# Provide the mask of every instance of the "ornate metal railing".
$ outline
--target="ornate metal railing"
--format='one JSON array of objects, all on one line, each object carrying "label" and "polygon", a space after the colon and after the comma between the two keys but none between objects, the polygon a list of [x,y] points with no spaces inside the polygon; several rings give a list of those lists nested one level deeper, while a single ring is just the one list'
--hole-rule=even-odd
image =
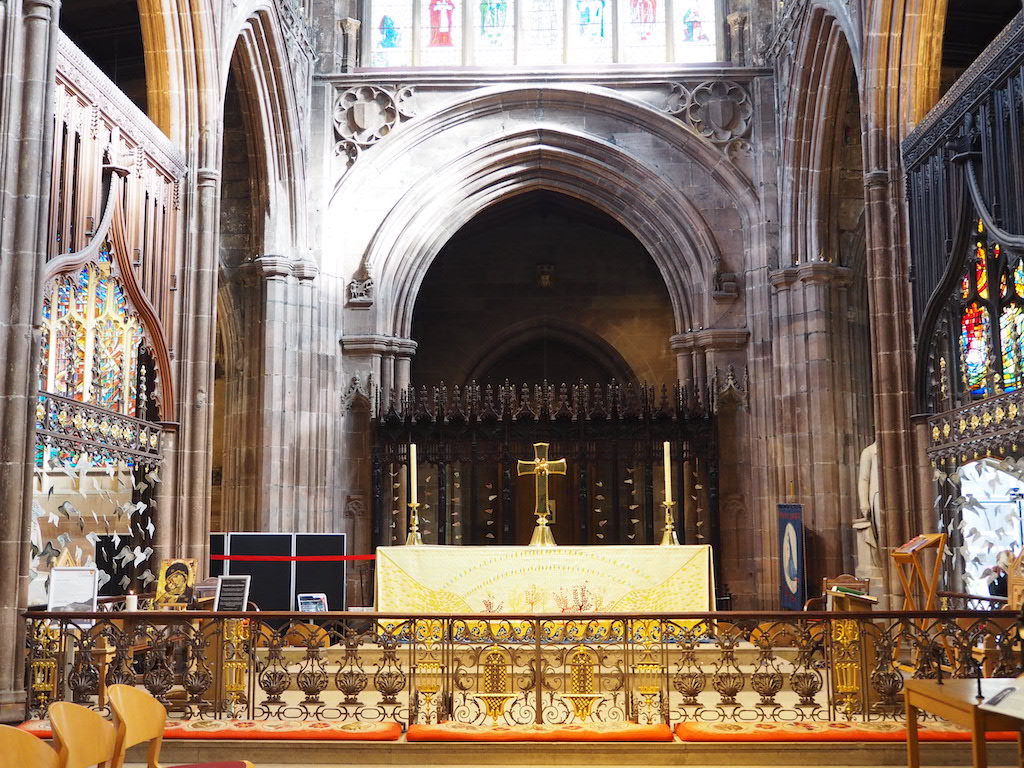
[{"label": "ornate metal railing", "polygon": [[392,616],[364,613],[214,613],[208,612],[51,614],[30,611],[28,620],[28,715],[44,718],[51,702],[67,698],[103,710],[107,684],[140,684],[166,704],[173,718],[350,721],[542,723],[627,720],[646,722],[712,721],[889,720],[902,718],[902,690],[908,678],[1011,676],[1022,672],[1021,647],[1013,612],[942,612],[938,613],[721,613],[697,615],[544,615]]},{"label": "ornate metal railing", "polygon": [[82,451],[90,453],[96,461],[115,461],[136,462],[145,466],[155,466],[161,462],[161,429],[160,425],[47,392],[39,391],[36,415],[37,442],[75,456]]}]

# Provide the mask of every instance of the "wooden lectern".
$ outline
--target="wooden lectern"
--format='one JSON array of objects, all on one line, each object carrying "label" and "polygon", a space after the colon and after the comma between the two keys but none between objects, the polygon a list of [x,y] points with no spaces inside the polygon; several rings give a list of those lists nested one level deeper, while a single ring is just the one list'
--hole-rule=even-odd
[{"label": "wooden lectern", "polygon": [[[937,592],[947,537],[945,533],[920,534],[891,553],[904,592],[903,611],[925,611],[938,610],[937,599]],[[920,557],[927,550],[935,550],[935,559],[929,575],[925,566]]]}]

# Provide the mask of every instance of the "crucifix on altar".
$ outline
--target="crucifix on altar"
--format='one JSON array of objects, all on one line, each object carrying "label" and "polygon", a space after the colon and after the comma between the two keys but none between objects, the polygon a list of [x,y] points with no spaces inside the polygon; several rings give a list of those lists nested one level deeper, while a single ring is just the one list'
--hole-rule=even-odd
[{"label": "crucifix on altar", "polygon": [[535,513],[537,517],[537,523],[528,546],[535,547],[552,547],[556,546],[549,524],[550,507],[549,500],[548,476],[552,474],[565,475],[567,471],[566,459],[548,460],[549,443],[538,442],[533,444],[535,456],[534,461],[524,460],[517,460],[517,475],[522,476],[531,474],[535,476],[536,500]]}]

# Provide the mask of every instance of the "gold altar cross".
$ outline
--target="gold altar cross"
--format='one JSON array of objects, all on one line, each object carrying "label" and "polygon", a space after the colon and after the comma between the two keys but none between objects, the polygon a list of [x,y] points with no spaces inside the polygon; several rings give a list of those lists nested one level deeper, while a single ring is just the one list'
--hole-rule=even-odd
[{"label": "gold altar cross", "polygon": [[548,460],[549,443],[534,443],[535,458],[533,461],[523,460],[517,460],[517,475],[522,476],[531,474],[535,476],[536,496],[535,513],[538,519],[536,528],[530,543],[531,546],[555,546],[548,524],[549,506],[548,475],[553,474],[565,475],[567,471],[567,464],[566,459]]}]

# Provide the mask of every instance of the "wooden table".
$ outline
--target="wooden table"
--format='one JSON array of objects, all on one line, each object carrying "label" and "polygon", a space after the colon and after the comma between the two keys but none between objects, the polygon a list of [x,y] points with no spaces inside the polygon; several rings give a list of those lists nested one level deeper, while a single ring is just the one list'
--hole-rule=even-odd
[{"label": "wooden table", "polygon": [[[920,768],[917,715],[919,709],[970,729],[972,738],[972,763],[975,768],[987,768],[986,745],[985,735],[987,731],[1018,731],[1018,762],[1024,767],[1024,734],[1021,730],[1024,725],[1024,720],[983,710],[978,706],[977,695],[978,682],[974,679],[946,679],[940,684],[934,680],[907,680],[905,689],[908,768]],[[981,680],[981,691],[986,700],[1004,688],[1016,683],[1016,678],[987,678]]]}]

